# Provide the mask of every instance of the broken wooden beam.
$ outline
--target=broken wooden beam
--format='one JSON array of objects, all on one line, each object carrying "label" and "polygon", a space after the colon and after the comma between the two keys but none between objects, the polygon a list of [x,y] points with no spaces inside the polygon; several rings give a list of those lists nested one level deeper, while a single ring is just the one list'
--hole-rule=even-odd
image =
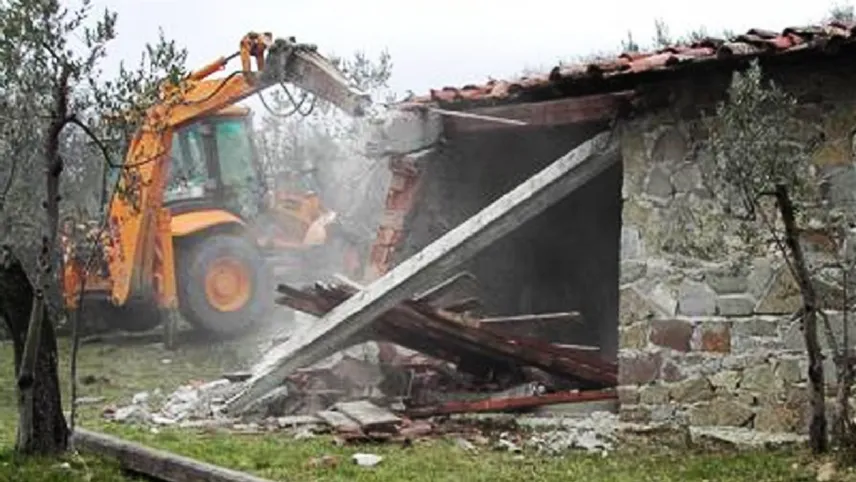
[{"label": "broken wooden beam", "polygon": [[[588,95],[579,97],[568,97],[555,100],[530,103],[513,103],[508,105],[476,108],[463,111],[468,117],[443,115],[443,124],[446,137],[458,134],[477,133],[502,129],[528,129],[552,126],[569,125],[608,120],[630,104],[635,95],[635,91],[621,91],[612,93]],[[477,117],[485,117],[491,119],[500,118],[506,121],[502,122],[481,119]],[[521,121],[526,125],[513,125],[507,121]]]},{"label": "broken wooden beam", "polygon": [[579,324],[582,320],[581,314],[577,312],[563,312],[557,313],[535,314],[501,317],[478,318],[480,326],[486,329],[512,337],[542,338],[546,340],[551,334],[564,333],[568,324]]},{"label": "broken wooden beam", "polygon": [[[445,360],[458,365],[458,369],[478,375],[478,371],[469,370],[479,366],[486,367],[495,372],[514,371],[523,366],[535,367],[551,375],[582,382],[589,386],[598,388],[615,386],[617,382],[617,368],[616,363],[603,359],[599,354],[570,347],[561,347],[544,341],[521,336],[511,337],[497,330],[487,329],[478,323],[463,323],[422,302],[410,300],[402,303],[380,316],[376,323],[361,333],[362,337],[392,342],[435,358]],[[294,307],[300,307],[317,316],[322,316],[357,293],[352,287],[344,286],[331,287],[317,286],[310,292],[297,291],[290,288],[279,291],[291,293],[278,302]],[[468,366],[461,361],[470,361],[472,365]]]},{"label": "broken wooden beam", "polygon": [[614,390],[572,391],[568,391],[537,395],[501,398],[491,397],[477,401],[452,401],[429,407],[420,407],[407,410],[407,415],[411,417],[426,417],[464,413],[495,412],[526,409],[549,405],[571,403],[578,403],[594,401],[614,400],[618,397]]},{"label": "broken wooden beam", "polygon": [[478,291],[477,281],[474,275],[468,272],[462,272],[445,280],[439,284],[414,297],[415,300],[426,302],[434,306],[441,307],[464,298],[477,297]]},{"label": "broken wooden beam", "polygon": [[558,313],[534,314],[499,317],[485,317],[479,319],[480,323],[485,323],[497,325],[507,323],[533,322],[548,321],[561,321],[565,322],[570,321],[576,322],[580,321],[580,312],[560,312]]},{"label": "broken wooden beam", "polygon": [[310,365],[340,350],[344,342],[366,328],[379,316],[414,294],[430,287],[430,283],[556,203],[620,160],[621,156],[618,140],[608,131],[603,131],[578,146],[435,241],[415,255],[409,258],[333,309],[308,330],[301,332],[274,348],[242,390],[225,404],[225,413],[239,413],[254,401],[275,388],[295,369]]},{"label": "broken wooden beam", "polygon": [[483,309],[483,304],[478,298],[472,297],[454,301],[449,304],[442,306],[441,307],[447,311],[457,313],[472,311]]},{"label": "broken wooden beam", "polygon": [[75,448],[92,454],[117,460],[120,466],[127,470],[145,475],[156,480],[172,482],[272,482],[272,481],[241,472],[210,464],[168,452],[147,447],[105,434],[77,428],[73,435],[73,444]]}]

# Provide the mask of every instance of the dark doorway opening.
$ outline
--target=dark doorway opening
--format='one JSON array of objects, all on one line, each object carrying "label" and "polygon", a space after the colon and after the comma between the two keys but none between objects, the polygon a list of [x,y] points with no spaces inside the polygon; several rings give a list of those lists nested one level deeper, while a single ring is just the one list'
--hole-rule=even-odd
[{"label": "dark doorway opening", "polygon": [[[580,311],[583,320],[569,322],[547,332],[538,333],[539,338],[555,343],[597,346],[607,360],[617,361],[618,325],[622,166],[619,162],[564,199],[480,253],[460,268],[477,276],[485,316],[497,316],[572,311]],[[406,224],[405,236],[396,255],[398,263],[417,252],[558,158],[605,128],[603,122],[569,127],[540,129],[524,132],[496,131],[452,139],[421,166],[421,187]]]}]

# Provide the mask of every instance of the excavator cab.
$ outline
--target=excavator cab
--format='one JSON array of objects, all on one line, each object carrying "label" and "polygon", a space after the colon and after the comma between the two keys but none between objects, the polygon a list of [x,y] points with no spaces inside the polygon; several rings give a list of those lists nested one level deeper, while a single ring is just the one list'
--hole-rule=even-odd
[{"label": "excavator cab", "polygon": [[258,214],[264,199],[265,187],[260,165],[252,138],[252,120],[249,109],[231,106],[213,115],[201,118],[176,130],[173,135],[170,153],[171,159],[164,197],[165,205],[174,214],[205,209],[223,209],[245,219],[252,219]]}]

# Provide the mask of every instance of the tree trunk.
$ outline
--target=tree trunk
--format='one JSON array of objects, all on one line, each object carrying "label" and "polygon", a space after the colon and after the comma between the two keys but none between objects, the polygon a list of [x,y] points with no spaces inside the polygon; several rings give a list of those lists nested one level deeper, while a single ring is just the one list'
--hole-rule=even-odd
[{"label": "tree trunk", "polygon": [[[22,390],[18,386],[19,414],[32,413],[32,420],[25,420],[20,416],[16,450],[24,454],[41,455],[49,455],[63,452],[67,449],[69,433],[62,410],[61,394],[58,376],[58,358],[56,338],[47,311],[43,307],[42,320],[43,324],[41,342],[37,354],[33,379],[24,381],[31,384],[32,391],[31,406],[27,407],[20,406],[26,401],[22,396]],[[0,315],[5,321],[14,349],[14,362],[16,373],[20,373],[26,336],[28,330],[31,311],[34,301],[34,291],[19,260],[9,249],[4,247],[0,253]]]},{"label": "tree trunk", "polygon": [[837,414],[836,423],[833,429],[833,434],[839,445],[853,448],[854,439],[853,426],[850,416],[850,410],[849,406],[854,377],[849,335],[849,316],[850,304],[848,283],[850,282],[847,270],[849,266],[844,269],[842,282],[843,290],[843,298],[842,303],[844,307],[842,329],[842,347],[836,361],[838,383],[836,397]]},{"label": "tree trunk", "polygon": [[828,451],[828,433],[825,411],[825,399],[823,361],[817,330],[818,307],[816,294],[799,239],[799,232],[796,226],[794,210],[788,190],[785,186],[779,184],[776,188],[776,198],[785,229],[785,242],[789,249],[795,278],[800,288],[803,304],[803,332],[808,361],[808,377],[810,393],[811,415],[809,430],[810,447],[815,454]]}]

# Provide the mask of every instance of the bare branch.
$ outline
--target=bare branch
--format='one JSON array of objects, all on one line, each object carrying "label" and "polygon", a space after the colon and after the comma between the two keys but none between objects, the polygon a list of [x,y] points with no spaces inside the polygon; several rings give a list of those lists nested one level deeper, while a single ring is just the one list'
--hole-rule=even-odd
[{"label": "bare branch", "polygon": [[89,126],[82,122],[75,114],[66,118],[66,123],[70,123],[76,125],[82,129],[82,130],[100,150],[106,164],[111,168],[117,168],[122,167],[113,163],[110,159],[109,150]]},{"label": "bare branch", "polygon": [[0,193],[0,213],[3,213],[10,192],[14,182],[20,158],[16,156],[11,159],[11,164],[8,175],[3,188],[2,193]]}]

